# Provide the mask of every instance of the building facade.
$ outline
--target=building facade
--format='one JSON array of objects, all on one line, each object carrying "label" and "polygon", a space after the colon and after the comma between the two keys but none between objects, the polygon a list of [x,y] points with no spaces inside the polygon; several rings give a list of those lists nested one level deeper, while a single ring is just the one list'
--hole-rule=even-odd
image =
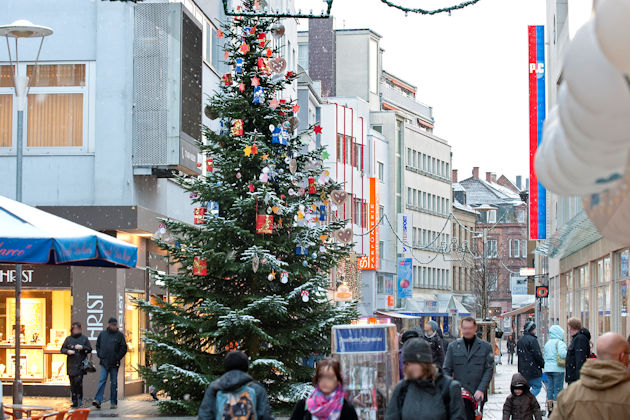
[{"label": "building facade", "polygon": [[[57,5],[44,0],[25,2],[10,0],[0,4],[0,15],[6,23],[25,18],[55,30],[42,49],[37,77],[33,77],[24,120],[23,202],[137,245],[139,266],[128,270],[107,268],[24,266],[22,312],[27,343],[23,347],[25,395],[69,395],[64,356],[59,353],[59,342],[69,333],[71,321],[79,321],[93,346],[110,315],[118,318],[129,348],[119,375],[119,397],[144,391],[144,385],[135,368],[146,362],[141,335],[148,321],[133,304],[134,298],[167,298],[169,293],[149,277],[148,267],[167,273],[174,269],[163,252],[153,239],[173,240],[160,219],[175,219],[193,224],[191,197],[175,182],[173,175],[202,176],[207,166],[197,147],[203,125],[218,130],[220,121],[210,119],[203,113],[205,98],[217,88],[222,75],[230,71],[223,61],[224,51],[217,32],[225,19],[222,2],[213,0],[151,1],[139,3],[71,0]],[[0,194],[13,198],[16,172],[16,109],[7,49],[0,49],[0,120],[5,125],[0,134]],[[0,266],[0,333],[0,377],[9,395],[14,363],[10,329],[15,303],[11,295],[15,279],[14,266]],[[286,35],[273,41],[283,52],[290,70],[297,70],[297,34],[295,21],[285,20]],[[20,71],[32,76],[38,44],[26,40],[20,44]],[[85,395],[95,393],[98,376],[88,375],[85,379]],[[297,82],[284,93],[284,98],[297,98]]]}]

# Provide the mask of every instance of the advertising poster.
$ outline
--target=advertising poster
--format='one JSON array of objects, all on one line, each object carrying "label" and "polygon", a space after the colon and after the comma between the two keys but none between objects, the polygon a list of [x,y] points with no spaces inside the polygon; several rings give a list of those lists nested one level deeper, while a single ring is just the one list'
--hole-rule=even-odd
[{"label": "advertising poster", "polygon": [[413,280],[412,273],[412,258],[400,258],[398,261],[397,279],[398,289],[398,297],[399,299],[412,297]]}]

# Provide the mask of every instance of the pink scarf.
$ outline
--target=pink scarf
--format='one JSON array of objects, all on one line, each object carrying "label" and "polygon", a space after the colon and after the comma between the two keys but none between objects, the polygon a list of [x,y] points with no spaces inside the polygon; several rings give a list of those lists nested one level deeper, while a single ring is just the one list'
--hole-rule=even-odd
[{"label": "pink scarf", "polygon": [[340,384],[336,389],[337,390],[326,396],[317,386],[307,400],[307,408],[313,417],[322,420],[339,420],[344,401],[344,392]]}]

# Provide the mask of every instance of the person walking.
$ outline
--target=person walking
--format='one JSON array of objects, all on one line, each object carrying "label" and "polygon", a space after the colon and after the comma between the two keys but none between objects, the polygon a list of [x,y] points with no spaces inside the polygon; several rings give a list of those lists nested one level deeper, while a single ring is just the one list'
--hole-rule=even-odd
[{"label": "person walking", "polygon": [[548,379],[547,388],[547,411],[549,416],[552,412],[558,394],[562,391],[564,385],[565,363],[567,352],[567,347],[564,341],[564,331],[559,325],[552,325],[549,330],[550,338],[544,346],[544,371]]},{"label": "person walking", "polygon": [[516,346],[516,342],[514,338],[514,334],[510,334],[508,337],[507,343],[506,343],[508,354],[508,362],[509,364],[513,364],[514,352],[515,354]]},{"label": "person walking", "polygon": [[568,333],[572,338],[569,346],[567,350],[565,372],[565,379],[568,384],[577,381],[580,377],[580,371],[583,365],[589,357],[591,353],[590,341],[591,339],[591,334],[586,328],[582,328],[582,324],[580,320],[576,318],[570,318],[568,321]]},{"label": "person walking", "polygon": [[559,394],[556,405],[549,420],[585,419],[593,420],[628,419],[630,412],[630,372],[628,368],[630,347],[624,337],[615,333],[607,333],[597,338],[598,359],[588,360],[583,366],[580,373],[580,378]]},{"label": "person walking", "polygon": [[[460,322],[460,329],[462,333],[462,337],[451,343],[447,350],[443,369],[445,374],[450,376],[461,384],[462,388],[472,395],[476,403],[481,405],[478,411],[482,411],[488,387],[493,375],[494,364],[492,348],[490,344],[476,336],[477,326],[475,319],[471,317],[464,317]],[[465,398],[464,402],[466,419],[475,420],[475,405],[473,401]]]},{"label": "person walking", "polygon": [[204,395],[198,414],[198,420],[231,420],[240,419],[273,420],[267,394],[263,386],[257,382],[248,374],[249,364],[247,355],[240,351],[230,351],[224,360],[224,374],[208,386]]},{"label": "person walking", "polygon": [[402,353],[402,349],[404,345],[408,340],[412,338],[417,338],[421,336],[414,328],[409,330],[405,331],[401,334],[401,339],[400,348],[398,352],[399,375],[401,381],[404,375],[403,368]]},{"label": "person walking", "polygon": [[74,321],[71,325],[71,335],[65,338],[60,351],[67,356],[66,367],[70,382],[70,386],[72,403],[71,407],[76,408],[82,406],[83,402],[83,377],[85,373],[83,366],[85,360],[92,350],[90,343],[87,337],[82,334],[82,324]]},{"label": "person walking", "polygon": [[507,397],[503,407],[503,420],[542,420],[542,413],[538,402],[536,398],[530,391],[528,382],[519,372],[513,375],[511,383],[511,394]]},{"label": "person walking", "polygon": [[403,347],[404,379],[396,385],[386,411],[385,420],[465,420],[464,408],[461,396],[461,387],[458,382],[444,375],[439,368],[435,366],[430,344],[422,338],[412,338]]},{"label": "person walking", "polygon": [[116,318],[112,317],[108,321],[107,328],[100,333],[97,339],[96,348],[97,354],[100,360],[100,376],[96,395],[92,404],[100,410],[103,399],[107,378],[110,377],[110,409],[117,409],[118,381],[118,371],[120,366],[120,362],[124,357],[127,351],[127,344],[124,336],[118,327],[118,322]]},{"label": "person walking", "polygon": [[444,360],[444,354],[443,341],[440,337],[438,333],[438,323],[432,320],[427,323],[425,330],[424,338],[430,345],[432,353],[433,361],[438,367],[442,367]]},{"label": "person walking", "polygon": [[518,366],[518,370],[528,382],[531,388],[531,391],[534,396],[538,395],[542,387],[542,370],[544,367],[544,361],[536,335],[536,324],[532,321],[527,321],[524,327],[524,334],[517,344]]},{"label": "person walking", "polygon": [[326,358],[317,363],[315,375],[313,379],[314,390],[307,399],[303,399],[298,402],[289,420],[357,420],[358,416],[352,404],[345,399],[341,369],[339,361],[330,358]]}]

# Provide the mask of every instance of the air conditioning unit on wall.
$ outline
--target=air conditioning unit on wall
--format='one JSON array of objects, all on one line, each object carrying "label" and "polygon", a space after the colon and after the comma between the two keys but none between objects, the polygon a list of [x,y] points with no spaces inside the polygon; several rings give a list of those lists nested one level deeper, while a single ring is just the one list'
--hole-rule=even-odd
[{"label": "air conditioning unit on wall", "polygon": [[134,107],[133,114],[133,157],[134,175],[154,175],[168,177],[179,171],[192,175],[201,175],[201,155],[196,142],[201,139],[202,99],[202,25],[179,3],[144,3],[135,5],[133,56],[134,61],[133,88]]}]

